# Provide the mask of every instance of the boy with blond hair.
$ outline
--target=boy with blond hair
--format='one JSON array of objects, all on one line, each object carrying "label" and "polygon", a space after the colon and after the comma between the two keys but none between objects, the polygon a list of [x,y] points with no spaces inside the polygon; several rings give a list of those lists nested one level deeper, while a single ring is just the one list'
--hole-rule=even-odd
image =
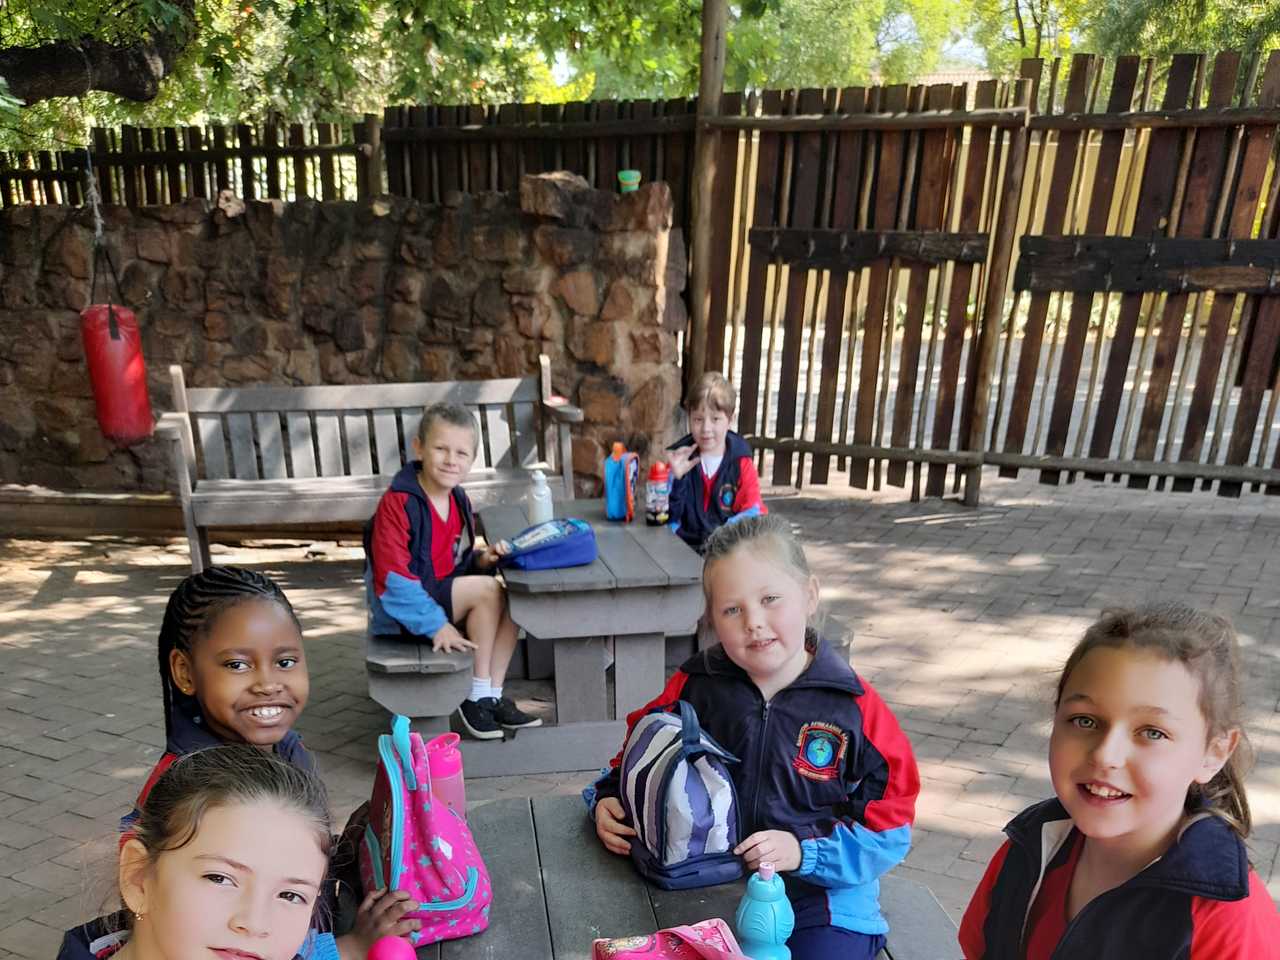
[{"label": "boy with blond hair", "polygon": [[667,449],[672,476],[670,499],[670,527],[700,553],[710,534],[721,525],[750,516],[764,515],[768,512],[761,498],[759,481],[750,445],[729,427],[736,405],[736,392],[727,379],[717,372],[707,372],[696,382],[687,399],[690,433]]}]

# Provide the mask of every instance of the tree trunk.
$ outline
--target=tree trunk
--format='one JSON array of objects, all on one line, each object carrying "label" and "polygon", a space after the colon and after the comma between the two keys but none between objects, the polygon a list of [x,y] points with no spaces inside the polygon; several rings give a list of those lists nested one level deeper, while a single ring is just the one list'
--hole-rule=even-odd
[{"label": "tree trunk", "polygon": [[58,41],[38,46],[0,49],[0,76],[6,80],[11,94],[29,105],[50,98],[80,96],[93,90],[105,91],[136,102],[146,102],[155,98],[165,77],[171,72],[180,54],[196,36],[197,28],[194,12],[194,0],[169,0],[183,14],[166,29],[156,22],[150,30],[151,38],[130,44],[114,45],[88,38],[78,41]]}]

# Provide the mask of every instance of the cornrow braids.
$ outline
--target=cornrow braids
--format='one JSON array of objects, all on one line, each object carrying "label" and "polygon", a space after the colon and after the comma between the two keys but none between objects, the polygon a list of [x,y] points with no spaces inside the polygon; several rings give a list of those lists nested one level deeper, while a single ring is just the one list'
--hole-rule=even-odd
[{"label": "cornrow braids", "polygon": [[272,579],[258,572],[234,566],[215,566],[185,578],[170,595],[158,637],[158,667],[162,682],[166,737],[172,734],[172,711],[176,708],[194,716],[198,709],[194,698],[178,689],[172,679],[170,661],[174,649],[190,655],[197,639],[207,633],[222,614],[241,603],[253,600],[273,602],[285,609],[301,633],[301,626],[287,596]]}]

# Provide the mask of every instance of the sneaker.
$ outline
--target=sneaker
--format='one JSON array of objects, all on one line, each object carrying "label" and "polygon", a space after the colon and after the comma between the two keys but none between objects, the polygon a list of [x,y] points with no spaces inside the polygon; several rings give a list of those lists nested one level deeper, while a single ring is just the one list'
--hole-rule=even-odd
[{"label": "sneaker", "polygon": [[498,702],[493,698],[483,698],[477,701],[464,700],[455,713],[462,727],[471,737],[481,740],[502,739],[504,735],[502,727],[495,718],[495,709]]},{"label": "sneaker", "polygon": [[535,728],[542,725],[542,719],[522,712],[510,698],[502,697],[496,701],[496,705],[493,710],[494,718],[500,726],[509,729]]}]

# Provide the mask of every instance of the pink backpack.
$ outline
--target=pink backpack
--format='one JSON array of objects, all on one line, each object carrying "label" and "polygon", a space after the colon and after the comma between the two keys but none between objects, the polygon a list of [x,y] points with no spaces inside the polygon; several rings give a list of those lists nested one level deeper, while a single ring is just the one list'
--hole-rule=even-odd
[{"label": "pink backpack", "polygon": [[359,850],[360,875],[366,892],[382,888],[406,891],[419,901],[419,909],[405,915],[421,921],[422,929],[409,937],[415,946],[468,936],[486,930],[492,894],[488,873],[464,818],[432,792],[427,751],[419,734],[410,732],[408,717],[394,716],[391,734],[378,737],[378,764],[364,839]]}]

